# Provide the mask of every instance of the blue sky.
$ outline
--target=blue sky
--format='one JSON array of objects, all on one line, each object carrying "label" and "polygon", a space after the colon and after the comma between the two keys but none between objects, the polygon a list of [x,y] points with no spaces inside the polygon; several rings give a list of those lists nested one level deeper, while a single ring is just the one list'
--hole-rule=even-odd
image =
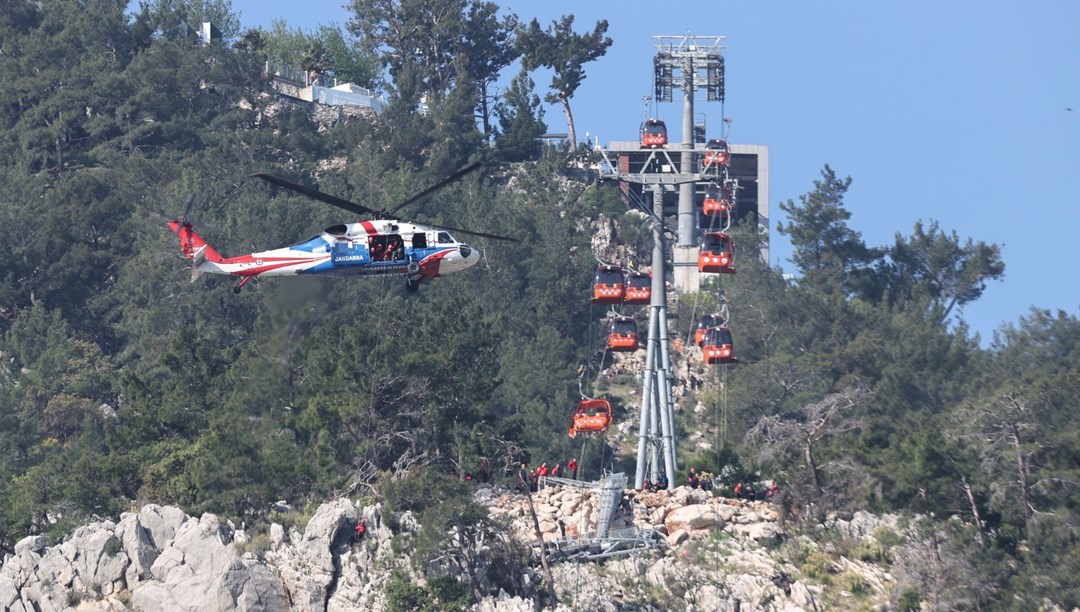
[{"label": "blue sky", "polygon": [[[1080,227],[1080,3],[1073,0],[1035,0],[1023,3],[988,0],[877,2],[858,0],[808,2],[804,0],[631,2],[517,1],[498,2],[524,20],[536,17],[543,26],[565,14],[575,15],[579,33],[607,18],[613,43],[606,56],[586,66],[587,78],[571,102],[578,134],[598,135],[601,143],[634,139],[643,116],[642,96],[651,94],[654,35],[724,36],[728,96],[723,109],[698,94],[696,112],[706,114],[710,136],[719,131],[722,114],[732,118],[731,141],[770,146],[770,213],[773,223],[784,220],[777,205],[809,191],[824,164],[854,179],[844,204],[852,214],[849,224],[872,246],[891,245],[897,232],[909,235],[916,221],[938,220],[942,228],[966,238],[1003,245],[1005,280],[990,284],[981,299],[965,308],[961,317],[987,341],[1001,323],[1015,322],[1033,306],[1080,315],[1080,275],[1071,257]],[[306,30],[331,22],[344,25],[350,15],[339,0],[314,0],[288,5],[249,0],[232,0],[243,26],[268,26],[275,17]],[[680,91],[673,102],[659,105],[656,113],[678,135],[682,115]],[[773,231],[771,263],[791,271],[789,243]],[[548,108],[545,119],[553,133],[567,131],[561,108]],[[539,91],[546,90],[547,76],[535,75]]]}]

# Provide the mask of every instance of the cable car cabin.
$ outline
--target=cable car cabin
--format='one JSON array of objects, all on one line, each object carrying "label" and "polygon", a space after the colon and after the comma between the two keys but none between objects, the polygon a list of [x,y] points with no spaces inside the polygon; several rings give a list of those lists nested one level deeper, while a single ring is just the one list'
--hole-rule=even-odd
[{"label": "cable car cabin", "polygon": [[647,119],[642,126],[641,131],[641,147],[654,149],[667,147],[668,142],[666,126],[663,120],[653,119]]},{"label": "cable car cabin", "polygon": [[716,314],[711,314],[700,317],[697,323],[694,334],[695,345],[703,347],[706,334],[708,329],[720,326],[723,322],[720,316]]},{"label": "cable car cabin", "polygon": [[637,334],[637,325],[635,320],[630,317],[621,316],[613,318],[610,324],[607,343],[607,350],[617,352],[628,352],[635,351],[639,348]]},{"label": "cable car cabin", "polygon": [[593,298],[593,303],[619,303],[623,301],[625,293],[625,279],[623,269],[617,266],[605,265],[598,265],[594,273]]},{"label": "cable car cabin", "polygon": [[612,424],[612,411],[610,403],[605,399],[587,399],[579,402],[575,408],[569,433],[569,437],[573,438],[580,434],[597,434],[606,430]]},{"label": "cable car cabin", "polygon": [[625,292],[624,303],[629,304],[649,304],[651,299],[651,290],[652,278],[650,273],[639,272],[635,271],[628,271],[625,280]]},{"label": "cable car cabin", "polygon": [[713,166],[725,166],[729,164],[730,160],[730,154],[728,144],[725,139],[712,139],[707,142],[703,162],[706,167]]},{"label": "cable car cabin", "polygon": [[726,218],[730,213],[732,205],[732,199],[730,191],[727,187],[723,187],[712,182],[707,188],[703,204],[703,211],[705,215]]},{"label": "cable car cabin", "polygon": [[730,236],[719,232],[713,232],[704,234],[704,241],[699,250],[698,263],[699,272],[706,273],[735,273],[734,260],[734,246]]},{"label": "cable car cabin", "polygon": [[704,358],[707,364],[732,364],[737,363],[738,359],[734,356],[732,335],[727,327],[712,327],[707,330],[705,334],[703,349]]}]

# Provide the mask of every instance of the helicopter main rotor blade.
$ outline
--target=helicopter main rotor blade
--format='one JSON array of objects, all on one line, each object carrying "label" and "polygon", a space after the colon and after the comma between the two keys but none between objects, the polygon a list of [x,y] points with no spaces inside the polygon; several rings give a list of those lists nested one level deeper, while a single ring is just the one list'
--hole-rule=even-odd
[{"label": "helicopter main rotor blade", "polygon": [[379,216],[379,212],[361,205],[288,180],[268,173],[256,173],[252,175],[273,184],[345,210],[358,215],[364,215]]},{"label": "helicopter main rotor blade", "polygon": [[388,215],[392,216],[398,211],[408,205],[421,200],[433,193],[462,178],[468,174],[478,169],[482,166],[481,162],[474,162],[474,163],[464,167],[437,183],[431,186],[390,208],[385,211]]}]

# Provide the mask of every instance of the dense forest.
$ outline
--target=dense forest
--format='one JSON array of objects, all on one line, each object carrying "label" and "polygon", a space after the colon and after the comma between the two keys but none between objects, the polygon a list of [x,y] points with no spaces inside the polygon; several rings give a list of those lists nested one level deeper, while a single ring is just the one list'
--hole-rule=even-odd
[{"label": "dense forest", "polygon": [[[570,411],[579,394],[579,366],[596,361],[597,322],[588,305],[595,227],[610,221],[631,244],[647,230],[611,187],[588,172],[589,152],[540,144],[546,129],[539,96],[563,105],[573,135],[571,100],[590,63],[610,45],[605,24],[527,23],[484,0],[352,0],[348,28],[242,30],[227,1],[153,0],[131,14],[123,0],[8,0],[0,21],[0,353],[0,550],[31,533],[57,538],[91,516],[114,516],[141,502],[169,503],[258,523],[276,499],[301,505],[343,494],[382,498],[395,510],[411,509],[430,522],[487,520],[469,509],[468,489],[445,475],[473,470],[486,457],[498,477],[518,461],[569,457],[578,450],[565,435]],[[730,475],[758,473],[779,480],[805,521],[828,509],[904,512],[926,530],[927,576],[903,601],[966,609],[1033,609],[1049,600],[1069,608],[1080,605],[1080,321],[1072,314],[1034,309],[984,345],[963,325],[963,308],[1006,271],[999,249],[924,220],[886,246],[868,245],[848,226],[844,198],[850,182],[826,165],[799,201],[782,203],[789,221],[775,229],[794,245],[795,281],[749,256],[760,233],[740,226],[740,274],[725,282],[740,362],[681,400],[679,433],[714,428],[709,410],[697,414],[685,408],[726,401],[730,418],[724,443],[708,451],[681,449],[680,479],[691,465]],[[485,162],[484,176],[464,179],[408,212],[436,222],[514,236],[516,245],[469,240],[484,251],[480,265],[407,294],[398,279],[271,278],[234,295],[229,277],[203,277],[195,284],[166,223],[183,214],[225,255],[284,246],[341,221],[340,212],[250,179],[253,172],[272,172],[376,208],[390,205],[476,159]],[[388,105],[378,116],[318,123],[304,105],[281,102],[264,70],[270,61],[384,90]],[[681,295],[677,328],[683,335],[717,294]],[[191,32],[207,18],[222,26],[223,40],[200,45]],[[632,466],[633,457],[592,455],[590,468]],[[524,66],[500,96],[492,86],[511,66]],[[555,74],[545,92],[528,75],[541,66]]]}]

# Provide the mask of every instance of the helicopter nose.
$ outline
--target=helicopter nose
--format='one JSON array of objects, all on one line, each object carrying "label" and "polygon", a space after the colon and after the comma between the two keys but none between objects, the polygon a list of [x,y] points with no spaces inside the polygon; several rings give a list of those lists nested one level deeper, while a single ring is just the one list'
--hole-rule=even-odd
[{"label": "helicopter nose", "polygon": [[446,274],[461,271],[478,263],[480,256],[479,251],[463,244],[459,244],[457,250],[448,252],[440,261],[439,274]]},{"label": "helicopter nose", "polygon": [[479,251],[463,244],[459,248],[459,252],[463,259],[463,267],[470,267],[479,261]]}]

